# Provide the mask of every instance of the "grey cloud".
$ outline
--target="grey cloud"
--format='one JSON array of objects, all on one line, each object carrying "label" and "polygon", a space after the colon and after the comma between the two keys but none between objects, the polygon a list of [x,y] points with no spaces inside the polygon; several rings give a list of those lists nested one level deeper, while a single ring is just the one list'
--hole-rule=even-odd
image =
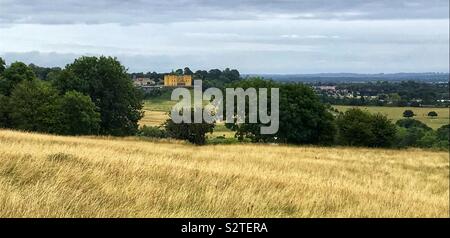
[{"label": "grey cloud", "polygon": [[448,0],[327,0],[281,0],[277,1],[253,0],[208,1],[204,0],[146,1],[102,0],[98,1],[0,0],[0,56],[5,58],[8,63],[17,60],[44,66],[63,66],[81,55],[115,55],[131,71],[152,71],[165,72],[186,66],[196,69],[225,68],[237,68],[244,73],[303,73],[326,72],[359,72],[364,73],[393,72],[448,71],[449,59]]},{"label": "grey cloud", "polygon": [[220,0],[127,0],[100,0],[96,1],[66,0],[57,1],[45,0],[0,0],[0,23],[6,24],[11,23],[66,24],[78,23],[95,24],[107,23],[132,24],[157,22],[164,23],[187,21],[195,21],[208,19],[213,20],[254,20],[270,18],[293,19],[337,19],[346,20],[369,19],[445,19],[449,17],[449,0],[330,0],[230,0],[226,1]]},{"label": "grey cloud", "polygon": [[[132,72],[145,72],[149,71],[166,72],[187,66],[194,70],[201,69],[224,68],[228,67],[239,69],[241,73],[306,73],[329,72],[377,73],[414,72],[448,72],[448,59],[443,58],[441,52],[443,48],[434,46],[426,46],[420,51],[411,51],[410,47],[406,45],[397,47],[395,51],[391,51],[389,47],[373,47],[371,51],[367,52],[366,45],[354,45],[337,48],[325,48],[320,51],[308,51],[300,52],[288,50],[271,51],[261,50],[256,50],[252,52],[228,51],[220,53],[198,54],[190,53],[178,55],[151,55],[129,54],[113,54]],[[63,67],[81,55],[69,53],[64,54],[55,52],[45,53],[36,51],[19,53],[13,52],[0,53],[0,57],[4,58],[8,64],[17,60],[27,63],[32,63],[43,66],[58,66]],[[86,55],[100,55],[98,54],[82,54]]]}]

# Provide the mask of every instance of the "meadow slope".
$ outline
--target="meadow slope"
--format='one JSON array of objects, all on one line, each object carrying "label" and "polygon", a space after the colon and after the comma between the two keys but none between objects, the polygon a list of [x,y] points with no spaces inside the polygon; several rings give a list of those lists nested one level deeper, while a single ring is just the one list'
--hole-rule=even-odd
[{"label": "meadow slope", "polygon": [[134,138],[123,138],[65,137],[0,130],[0,217],[449,217],[449,157],[447,152],[433,152],[416,149],[402,150],[390,150],[355,148],[331,148],[264,145],[222,145],[197,147],[177,141],[145,141]]}]

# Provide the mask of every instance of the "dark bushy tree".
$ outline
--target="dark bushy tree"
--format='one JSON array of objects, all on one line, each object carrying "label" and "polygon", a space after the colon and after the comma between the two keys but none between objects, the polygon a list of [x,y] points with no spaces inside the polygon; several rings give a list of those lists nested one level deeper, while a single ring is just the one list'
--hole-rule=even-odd
[{"label": "dark bushy tree", "polygon": [[437,112],[433,111],[430,111],[428,114],[428,116],[433,118],[438,116]]},{"label": "dark bushy tree", "polygon": [[164,128],[162,128],[158,126],[147,126],[145,125],[139,129],[138,136],[153,138],[165,138],[167,137],[167,133]]},{"label": "dark bushy tree", "polygon": [[82,93],[74,91],[69,91],[63,95],[60,99],[58,104],[59,126],[57,133],[67,135],[83,135],[98,134],[100,121],[100,115],[97,111],[98,109],[92,101],[90,97],[82,94]]},{"label": "dark bushy tree", "polygon": [[49,81],[55,78],[55,74],[56,75],[61,72],[61,68],[57,67],[48,68],[46,67],[41,67],[34,64],[29,64],[28,67],[35,73],[36,77],[42,80]]},{"label": "dark bushy tree", "polygon": [[400,128],[399,139],[399,147],[411,147],[434,148],[448,150],[449,148],[449,125],[445,125],[436,130],[427,130],[420,127]]},{"label": "dark bushy tree", "polygon": [[223,88],[225,85],[239,80],[241,79],[239,71],[235,69],[231,69],[227,68],[226,69],[222,71],[218,69],[211,69],[210,71],[200,70],[196,71],[193,76],[194,79],[201,79],[203,84],[203,89],[205,89],[211,87]]},{"label": "dark bushy tree", "polygon": [[138,131],[138,121],[143,117],[142,106],[142,93],[137,89],[133,85],[127,74],[125,67],[114,57],[82,57],[77,59],[63,70],[54,84],[62,93],[73,90],[78,91],[89,96],[98,108],[101,116],[100,131],[101,134],[109,134],[118,136],[133,135]]},{"label": "dark bushy tree", "polygon": [[379,114],[375,114],[373,115],[360,109],[354,108],[348,110],[344,113],[339,115],[337,119],[339,144],[340,143],[344,145],[357,146],[380,147],[389,147],[393,145],[395,140],[397,131],[395,126],[385,115]]},{"label": "dark bushy tree", "polygon": [[441,147],[440,142],[437,131],[434,131],[429,127],[425,124],[417,120],[411,119],[403,119],[397,121],[396,124],[399,128],[399,132],[397,136],[398,144],[397,142],[398,147],[428,147],[426,148],[435,147]]},{"label": "dark bushy tree", "polygon": [[436,134],[438,141],[437,147],[444,149],[449,150],[450,138],[449,133],[450,135],[450,124],[447,124],[437,129]]},{"label": "dark bushy tree", "polygon": [[280,129],[277,136],[281,139],[288,143],[301,144],[330,144],[334,142],[336,132],[336,128],[333,115],[327,110],[325,105],[321,103],[317,96],[311,88],[302,84],[282,84],[280,87]]},{"label": "dark bushy tree", "polygon": [[439,139],[439,140],[443,140],[448,141],[450,140],[449,136],[450,130],[450,124],[446,124],[448,125],[445,125],[437,129],[437,135]]},{"label": "dark bushy tree", "polygon": [[8,126],[8,97],[4,96],[5,95],[0,94],[0,128],[7,128]]},{"label": "dark bushy tree", "polygon": [[[170,118],[165,122],[164,126],[168,136],[177,139],[187,140],[192,143],[198,145],[204,145],[206,142],[206,133],[212,133],[215,126],[214,122],[211,124],[204,121],[201,123],[193,123],[194,119],[194,109],[191,110],[192,123],[174,123],[172,119]],[[196,110],[202,110],[201,108]]]},{"label": "dark bushy tree", "polygon": [[396,124],[397,126],[409,129],[410,128],[420,128],[428,131],[433,129],[431,128],[424,123],[418,120],[414,119],[407,118],[409,119],[401,119],[396,122]]},{"label": "dark bushy tree", "polygon": [[417,142],[417,144],[419,147],[426,148],[438,147],[439,141],[436,135],[436,131],[431,130],[424,133],[424,134]]},{"label": "dark bushy tree", "polygon": [[339,115],[337,119],[338,133],[338,141],[340,144],[354,146],[368,146],[372,144],[375,136],[372,131],[371,126],[372,119],[370,113],[361,110],[356,108],[352,108],[343,113]]},{"label": "dark bushy tree", "polygon": [[30,81],[36,78],[36,77],[33,71],[25,64],[21,62],[13,62],[9,67],[4,70],[2,79],[1,77],[0,80],[0,93],[4,94],[5,96],[9,96],[13,90],[16,85],[23,81]]},{"label": "dark bushy tree", "polygon": [[424,135],[428,131],[418,127],[406,128],[402,127],[398,127],[397,140],[397,147],[403,147],[418,146],[420,140]]},{"label": "dark bushy tree", "polygon": [[395,124],[393,124],[391,120],[386,117],[385,115],[378,113],[374,115],[372,115],[372,120],[371,125],[372,133],[374,137],[373,141],[371,145],[371,146],[376,147],[390,147],[394,145],[395,143],[396,136],[397,130]]},{"label": "dark bushy tree", "polygon": [[405,110],[403,113],[403,117],[408,118],[414,117],[415,115],[413,111],[411,110]]},{"label": "dark bushy tree", "polygon": [[183,73],[185,75],[193,75],[194,74],[190,69],[189,67],[185,67]]},{"label": "dark bushy tree", "polygon": [[11,119],[12,127],[22,130],[52,133],[56,133],[59,127],[58,120],[59,114],[57,104],[58,106],[58,91],[49,84],[36,79],[31,81],[25,80],[17,85],[12,92],[9,100],[9,104],[11,111],[9,115]]},{"label": "dark bushy tree", "polygon": [[[251,87],[256,89],[263,88],[268,88],[268,106],[270,103],[270,88],[279,88],[280,92],[280,103],[279,107],[280,111],[279,125],[279,129],[277,133],[273,135],[266,135],[260,134],[260,126],[267,126],[260,123],[251,123],[235,124],[227,124],[227,127],[237,132],[236,136],[240,139],[248,138],[255,142],[271,142],[269,141],[298,144],[329,144],[333,142],[336,130],[333,116],[320,101],[311,88],[302,84],[283,84],[257,78],[237,81],[226,87],[247,89]],[[248,100],[246,100],[246,108],[248,108]],[[270,105],[268,110],[270,114]],[[248,118],[248,109],[247,114],[246,118]]]}]

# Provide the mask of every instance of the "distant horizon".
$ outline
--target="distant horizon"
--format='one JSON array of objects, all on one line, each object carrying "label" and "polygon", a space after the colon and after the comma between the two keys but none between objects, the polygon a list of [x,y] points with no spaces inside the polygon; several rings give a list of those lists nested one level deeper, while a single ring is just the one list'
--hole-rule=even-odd
[{"label": "distant horizon", "polygon": [[418,72],[402,72],[382,73],[384,72],[378,73],[363,73],[343,72],[331,72],[311,73],[241,73],[241,75],[322,75],[331,74],[335,75],[339,74],[358,75],[384,75],[405,74],[450,74],[450,72],[429,71],[425,71],[421,72],[417,71]]},{"label": "distant horizon", "polygon": [[[348,71],[332,72],[334,71],[312,72],[249,72],[243,72],[237,67],[232,67],[228,66],[207,68],[194,68],[189,66],[175,67],[169,70],[152,70],[152,69],[140,71],[131,71],[129,65],[123,64],[127,68],[127,72],[131,74],[134,73],[145,73],[149,72],[166,73],[173,71],[171,70],[182,69],[188,67],[194,72],[198,70],[205,70],[218,69],[223,70],[226,68],[235,69],[239,71],[241,75],[310,75],[333,74],[344,74],[367,75],[379,75],[386,74],[384,75],[401,74],[450,74],[450,71],[412,71],[408,72],[404,71],[382,72],[353,72],[349,70]],[[72,63],[77,57],[74,58],[66,63],[48,65],[50,64],[41,64],[28,60],[20,58],[16,59],[9,59],[2,54],[0,54],[0,57],[6,61],[6,65],[9,65],[14,62],[18,61],[23,62],[28,65],[33,64],[37,66],[42,67],[50,68],[55,67],[64,68],[68,64]],[[101,55],[87,55],[81,55],[78,57],[85,56],[103,56]],[[112,55],[102,55],[107,57],[109,56],[116,57]],[[118,56],[117,58],[118,60],[122,62]]]}]

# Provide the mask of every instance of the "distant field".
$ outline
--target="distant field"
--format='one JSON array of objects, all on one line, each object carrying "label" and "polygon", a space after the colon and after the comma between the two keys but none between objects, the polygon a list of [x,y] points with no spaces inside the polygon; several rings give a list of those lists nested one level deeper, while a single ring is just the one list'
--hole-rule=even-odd
[{"label": "distant field", "polygon": [[[417,115],[413,118],[423,122],[432,128],[436,129],[440,127],[449,123],[449,108],[429,108],[407,107],[391,107],[369,106],[348,106],[334,105],[332,106],[340,111],[345,111],[351,108],[357,107],[368,111],[371,113],[375,113],[380,112],[378,113],[386,114],[388,118],[392,119],[394,122],[400,119],[403,119],[403,112],[408,109],[413,111]],[[429,111],[436,111],[439,116],[433,119],[427,116]]]},{"label": "distant field", "polygon": [[211,145],[199,147],[177,141],[163,140],[146,141],[135,138],[91,137],[65,137],[0,130],[0,217],[449,217],[449,162],[448,153],[415,149],[403,150],[390,150],[359,148],[343,148],[246,144],[238,145]]},{"label": "distant field", "polygon": [[144,109],[150,111],[155,111],[170,112],[173,106],[177,103],[176,101],[172,101],[169,99],[158,99],[160,98],[156,99],[146,100],[144,102]]},{"label": "distant field", "polygon": [[160,111],[158,111],[144,110],[144,117],[139,121],[139,125],[141,126],[145,125],[150,126],[159,126],[165,122],[169,117],[168,116],[168,112]]},{"label": "distant field", "polygon": [[[169,118],[169,114],[172,107],[177,102],[163,99],[154,99],[152,100],[146,100],[144,104],[144,116],[139,123],[140,126],[146,125],[149,126],[160,126]],[[206,136],[212,138],[216,137],[220,137],[233,138],[235,133],[227,128],[225,126],[223,123],[217,123],[213,133]]]},{"label": "distant field", "polygon": [[[144,103],[144,118],[140,121],[139,125],[147,125],[154,126],[162,124],[165,120],[169,118],[168,113],[171,111],[173,106],[179,102],[170,100],[170,93],[166,92],[166,93],[159,97],[145,100]],[[191,96],[193,96],[193,90],[190,88]],[[207,100],[202,103],[207,103]]]},{"label": "distant field", "polygon": [[[375,114],[378,112],[386,115],[395,122],[396,121],[403,118],[403,112],[408,109],[412,110],[417,115],[413,118],[423,122],[434,129],[438,128],[449,123],[449,108],[429,108],[407,107],[391,107],[369,106],[348,106],[334,105],[333,107],[340,111],[344,111],[350,108],[357,107]],[[144,112],[145,110],[144,118],[139,122],[140,126],[144,125],[155,126],[161,125],[168,118],[168,114],[173,106],[177,103],[166,98],[156,98],[158,99],[146,100],[144,104]],[[217,125],[217,128],[213,134],[213,136],[218,136],[233,137],[234,133],[222,125]],[[431,111],[436,111],[439,115],[435,118],[431,118],[426,115]]]},{"label": "distant field", "polygon": [[[145,100],[144,103],[144,108],[145,110],[154,111],[159,111],[170,112],[172,108],[176,103],[177,105],[177,101],[172,101],[171,99],[171,95],[170,91],[166,92],[162,95],[161,96],[150,99]],[[193,89],[189,89],[192,98],[191,99],[193,104],[193,96],[194,94]],[[207,100],[202,103],[207,103]]]}]

